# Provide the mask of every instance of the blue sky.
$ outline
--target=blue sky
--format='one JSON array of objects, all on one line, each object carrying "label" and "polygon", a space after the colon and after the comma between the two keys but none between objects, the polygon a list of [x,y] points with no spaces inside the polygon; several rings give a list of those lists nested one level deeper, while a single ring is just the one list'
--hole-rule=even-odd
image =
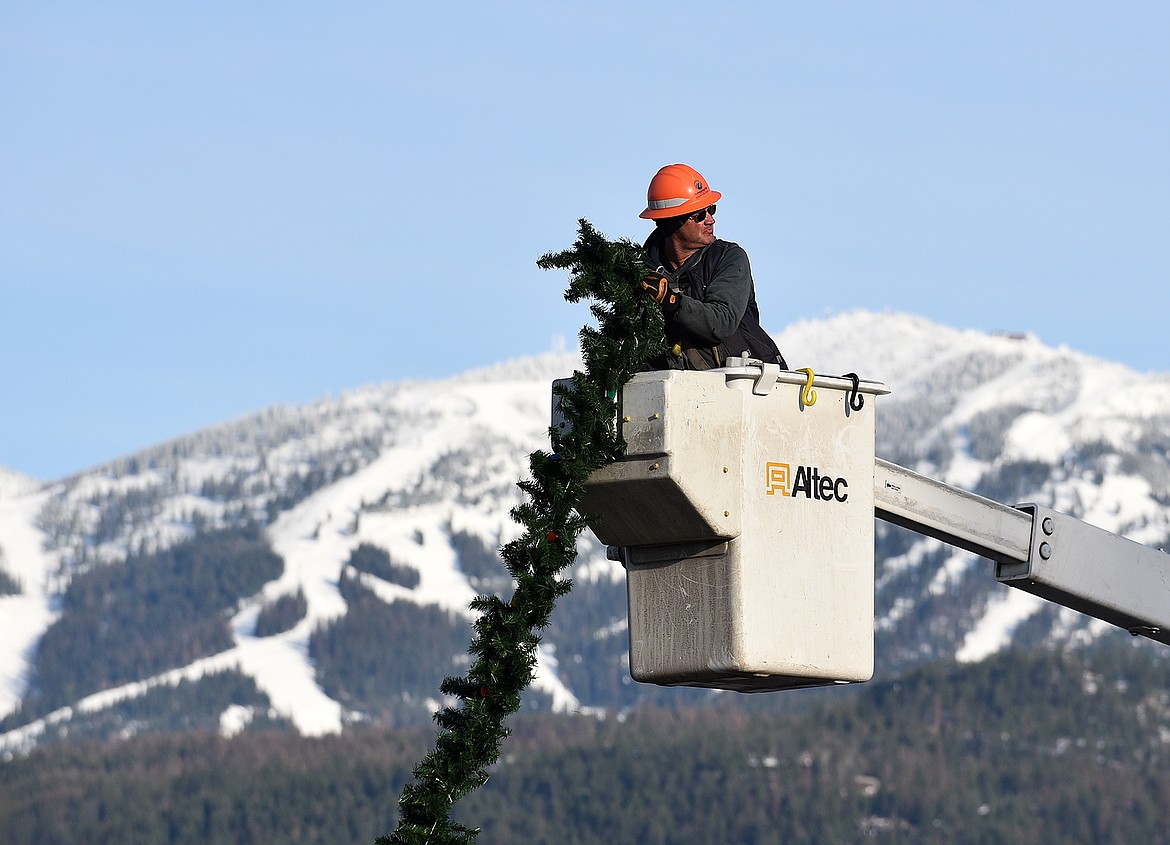
[{"label": "blue sky", "polygon": [[[645,184],[661,164],[688,161],[722,193],[716,234],[743,244],[751,257],[765,326],[777,331],[793,321],[856,308],[911,312],[959,328],[1021,331],[1144,371],[1170,372],[1170,155],[1170,6],[1160,3],[696,3],[682,2],[304,3],[6,3],[0,6],[0,464],[47,480],[275,404],[298,404],[375,382],[437,377],[574,342],[587,311],[563,303],[564,278],[535,268],[539,255],[570,245],[581,216],[612,237],[642,238]],[[816,365],[816,350],[785,350],[792,366]]]}]

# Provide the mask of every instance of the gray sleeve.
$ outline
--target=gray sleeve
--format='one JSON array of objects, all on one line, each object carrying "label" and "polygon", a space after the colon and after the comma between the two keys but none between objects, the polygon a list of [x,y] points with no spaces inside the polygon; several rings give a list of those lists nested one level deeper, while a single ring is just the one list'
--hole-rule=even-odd
[{"label": "gray sleeve", "polygon": [[713,344],[721,342],[736,331],[746,311],[753,285],[749,261],[746,252],[737,245],[731,245],[721,258],[709,283],[703,301],[685,295],[681,296],[679,309],[673,316],[674,322],[689,333]]}]

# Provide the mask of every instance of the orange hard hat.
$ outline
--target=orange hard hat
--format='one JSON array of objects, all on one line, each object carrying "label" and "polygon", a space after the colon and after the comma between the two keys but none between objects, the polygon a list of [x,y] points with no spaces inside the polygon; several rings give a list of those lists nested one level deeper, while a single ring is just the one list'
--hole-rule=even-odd
[{"label": "orange hard hat", "polygon": [[647,207],[639,216],[645,219],[663,219],[684,215],[716,203],[721,197],[720,193],[712,190],[701,174],[693,168],[684,164],[671,164],[661,168],[651,181],[647,193]]}]

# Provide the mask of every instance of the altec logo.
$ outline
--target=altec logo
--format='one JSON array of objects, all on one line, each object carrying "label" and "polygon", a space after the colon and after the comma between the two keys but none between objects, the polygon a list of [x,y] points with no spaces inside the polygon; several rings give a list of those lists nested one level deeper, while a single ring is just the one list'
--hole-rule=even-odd
[{"label": "altec logo", "polygon": [[812,466],[798,465],[794,474],[789,463],[767,462],[765,466],[766,478],[765,487],[767,495],[774,495],[778,492],[785,497],[794,497],[802,495],[807,498],[823,501],[845,502],[848,498],[848,482],[844,477],[836,478],[830,475],[822,474],[819,468]]}]

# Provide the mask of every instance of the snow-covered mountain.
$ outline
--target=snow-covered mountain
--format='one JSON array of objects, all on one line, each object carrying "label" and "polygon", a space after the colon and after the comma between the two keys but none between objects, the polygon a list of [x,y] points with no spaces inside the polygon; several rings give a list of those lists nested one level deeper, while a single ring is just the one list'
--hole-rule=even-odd
[{"label": "snow-covered mountain", "polygon": [[[529,452],[546,444],[551,380],[581,366],[574,354],[553,354],[470,372],[458,378],[371,386],[299,408],[275,408],[140,452],[83,474],[45,485],[0,471],[0,751],[70,735],[131,733],[165,727],[161,711],[206,711],[224,733],[277,722],[307,734],[329,733],[361,720],[420,721],[437,707],[438,683],[400,680],[388,667],[435,663],[440,675],[459,673],[465,644],[471,597],[507,587],[493,550],[520,531],[509,517]],[[878,404],[878,455],[1003,502],[1038,501],[1149,545],[1165,545],[1170,528],[1170,376],[1142,374],[1028,337],[961,332],[908,315],[856,312],[792,325],[777,337],[790,365],[830,374],[854,371],[893,388]],[[1008,645],[1090,641],[1115,631],[995,583],[987,562],[927,538],[878,524],[878,672],[887,674],[927,659],[978,660]],[[85,601],[77,586],[120,567],[162,567],[185,542],[246,524],[263,526],[262,540],[282,561],[277,570],[208,617],[225,631],[218,647],[186,645],[162,669],[111,668],[118,682],[69,681],[70,641],[106,648],[75,660],[112,660],[127,636],[108,634],[117,610],[92,605],[126,603],[138,575],[117,581],[119,593]],[[575,590],[564,598],[545,637],[531,706],[576,710],[619,707],[672,692],[631,684],[626,668],[623,572],[587,537],[574,570]],[[272,608],[297,605],[294,619],[277,631],[261,621]],[[359,562],[371,548],[385,557],[380,569]],[[164,601],[151,592],[129,602]]]}]

